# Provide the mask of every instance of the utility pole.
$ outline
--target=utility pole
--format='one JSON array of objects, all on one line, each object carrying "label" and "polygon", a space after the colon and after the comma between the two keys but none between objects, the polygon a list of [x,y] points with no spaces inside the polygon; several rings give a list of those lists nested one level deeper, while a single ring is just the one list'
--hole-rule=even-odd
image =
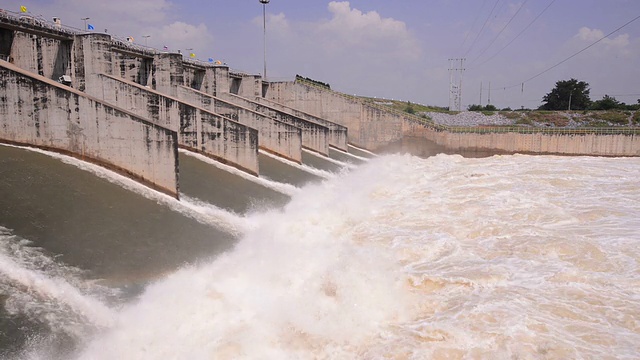
[{"label": "utility pole", "polygon": [[481,81],[480,86],[480,94],[479,103],[478,103],[481,107],[482,105],[482,97],[483,85]]},{"label": "utility pole", "polygon": [[490,105],[491,103],[490,97],[491,95],[491,82],[489,82],[488,95],[488,101],[487,105]]},{"label": "utility pole", "polygon": [[568,107],[568,111],[572,110],[571,109],[572,92],[572,91],[571,89],[570,93]]},{"label": "utility pole", "polygon": [[267,4],[271,1],[269,0],[259,0],[259,2],[263,4],[263,39],[264,61],[264,65],[263,80],[267,80],[267,70],[266,49],[266,4]]},{"label": "utility pole", "polygon": [[91,19],[88,17],[80,19],[84,21],[84,30],[87,31],[87,20]]},{"label": "utility pole", "polygon": [[467,58],[450,58],[449,61],[450,86],[449,97],[449,111],[457,110],[455,111],[461,111],[462,95],[462,82],[464,70],[464,62]]}]

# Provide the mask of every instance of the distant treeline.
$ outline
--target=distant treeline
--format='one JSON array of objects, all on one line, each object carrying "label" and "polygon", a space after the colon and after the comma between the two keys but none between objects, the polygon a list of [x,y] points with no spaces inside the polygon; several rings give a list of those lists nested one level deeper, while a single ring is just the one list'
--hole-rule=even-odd
[{"label": "distant treeline", "polygon": [[328,89],[331,89],[329,84],[327,83],[322,82],[298,75],[297,73],[296,75],[296,80],[300,80],[310,82],[316,84],[316,85],[324,87]]}]

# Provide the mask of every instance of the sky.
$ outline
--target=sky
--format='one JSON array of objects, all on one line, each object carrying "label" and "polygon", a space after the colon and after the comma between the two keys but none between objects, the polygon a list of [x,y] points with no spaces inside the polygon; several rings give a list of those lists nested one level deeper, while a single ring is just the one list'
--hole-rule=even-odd
[{"label": "sky", "polygon": [[[202,61],[212,58],[226,62],[231,69],[261,75],[264,67],[263,10],[266,10],[266,48],[267,78],[271,81],[292,81],[296,74],[330,84],[332,89],[350,94],[406,101],[433,106],[449,106],[451,72],[457,85],[462,80],[462,109],[474,103],[485,105],[489,102],[499,108],[537,108],[558,81],[574,78],[590,84],[591,100],[599,100],[606,94],[628,104],[635,104],[640,98],[640,18],[580,53],[580,51],[640,15],[640,0],[350,0],[272,0],[265,7],[257,0],[21,0],[1,0],[0,8],[17,12],[25,5],[30,15],[50,19],[58,16],[64,25],[83,29],[85,17],[95,30],[124,38],[130,36],[139,44],[188,54],[192,52]],[[461,67],[459,60],[452,68],[464,71],[450,71],[450,59],[466,58]]]}]

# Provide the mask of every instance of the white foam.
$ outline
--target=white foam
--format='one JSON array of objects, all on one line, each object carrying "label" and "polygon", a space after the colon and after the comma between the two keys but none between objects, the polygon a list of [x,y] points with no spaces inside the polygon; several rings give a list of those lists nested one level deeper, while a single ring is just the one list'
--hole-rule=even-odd
[{"label": "white foam", "polygon": [[357,167],[357,165],[345,162],[326,156],[320,155],[314,152],[310,151],[306,149],[303,149],[303,151],[311,155],[340,166],[344,169],[352,169],[356,167]]},{"label": "white foam", "polygon": [[283,210],[253,215],[246,235],[233,251],[204,266],[184,269],[149,287],[143,296],[120,313],[115,327],[95,337],[79,358],[107,359],[125,357],[143,359],[166,358],[379,358],[410,355],[414,358],[509,358],[514,357],[599,358],[611,355],[632,357],[640,351],[640,326],[634,319],[640,314],[637,233],[640,226],[639,159],[622,159],[498,156],[481,160],[442,155],[425,160],[406,156],[381,156],[350,172],[323,183],[305,187]]},{"label": "white foam", "polygon": [[370,160],[369,158],[358,156],[354,154],[348,152],[341,149],[336,148],[332,148],[332,150],[348,156],[358,160],[365,161],[365,162]]},{"label": "white foam", "polygon": [[259,150],[261,154],[268,156],[274,159],[291,166],[322,178],[327,179],[335,178],[335,174],[327,171],[311,167],[305,164],[299,164],[293,161],[289,160],[283,158],[262,150]]},{"label": "white foam", "polygon": [[357,150],[368,154],[374,157],[377,157],[378,155],[370,151],[363,148],[361,148],[351,144],[346,145]]},{"label": "white foam", "polygon": [[99,300],[85,293],[81,292],[79,288],[85,288],[85,291],[96,290],[104,292],[106,290],[90,282],[83,281],[74,274],[77,270],[57,264],[36,248],[27,247],[28,242],[17,240],[7,229],[0,227],[0,290],[8,297],[4,304],[6,309],[11,313],[20,313],[46,322],[53,330],[60,329],[79,337],[86,335],[87,326],[103,328],[113,326],[115,318],[115,312]]}]

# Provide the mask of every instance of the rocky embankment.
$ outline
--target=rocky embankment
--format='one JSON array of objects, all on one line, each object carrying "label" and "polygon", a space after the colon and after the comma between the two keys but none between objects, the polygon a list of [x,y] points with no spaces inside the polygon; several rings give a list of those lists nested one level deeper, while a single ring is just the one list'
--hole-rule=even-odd
[{"label": "rocky embankment", "polygon": [[609,127],[640,126],[640,111],[591,111],[569,112],[534,111],[511,111],[489,112],[466,111],[455,114],[451,114],[439,112],[426,112],[417,114],[426,117],[441,125],[466,127],[481,126],[509,126],[574,128],[581,127]]}]

